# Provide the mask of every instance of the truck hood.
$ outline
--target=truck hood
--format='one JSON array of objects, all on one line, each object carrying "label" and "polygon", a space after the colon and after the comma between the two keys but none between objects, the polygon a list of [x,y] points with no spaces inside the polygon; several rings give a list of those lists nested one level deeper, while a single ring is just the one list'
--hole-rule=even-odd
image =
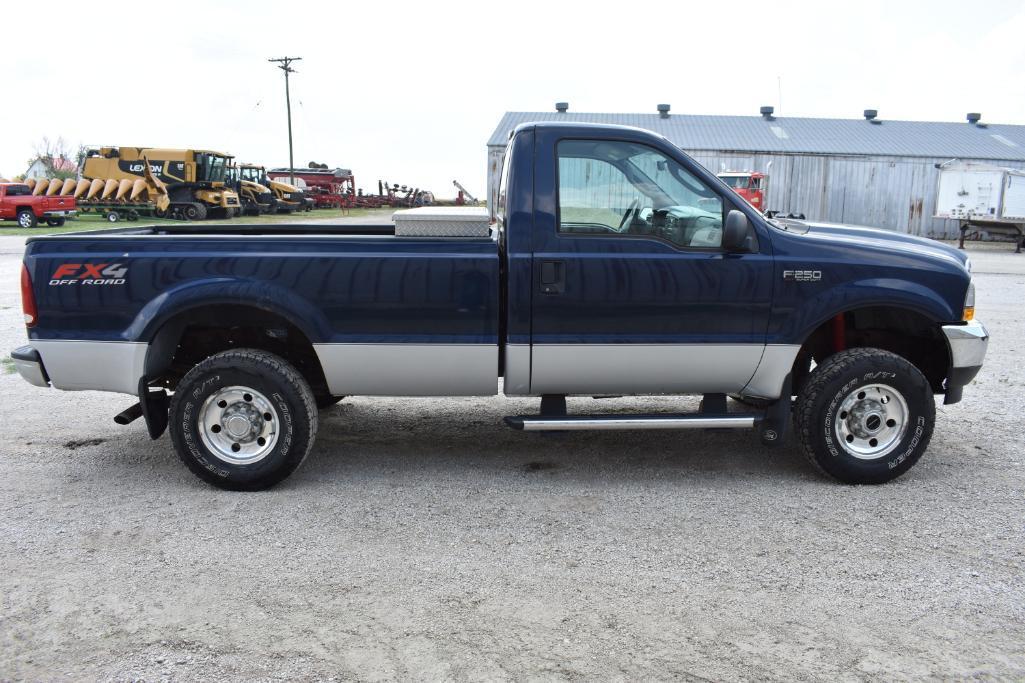
[{"label": "truck hood", "polygon": [[968,269],[968,258],[966,253],[944,243],[925,238],[883,229],[852,225],[789,219],[776,219],[777,223],[790,234],[802,235],[809,239],[826,241],[834,244],[883,249],[955,264]]}]

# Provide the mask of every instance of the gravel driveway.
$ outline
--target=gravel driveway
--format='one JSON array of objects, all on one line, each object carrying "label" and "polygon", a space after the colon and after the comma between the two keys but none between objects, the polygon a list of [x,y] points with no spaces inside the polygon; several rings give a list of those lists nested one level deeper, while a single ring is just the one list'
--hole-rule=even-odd
[{"label": "gravel driveway", "polygon": [[[961,404],[938,407],[936,432],[927,455],[905,478],[881,487],[843,487],[817,476],[792,445],[775,451],[761,449],[755,432],[523,434],[503,427],[502,415],[536,410],[536,401],[493,399],[349,399],[324,414],[316,447],[304,467],[277,489],[257,494],[228,493],[204,485],[177,460],[167,437],[150,442],[141,421],[119,428],[110,418],[134,401],[128,396],[37,389],[0,370],[0,679],[203,680],[338,679],[888,679],[1025,677],[1025,459],[1021,412],[1025,391],[1025,259],[1006,246],[973,246],[979,314],[993,335],[987,364]],[[24,341],[18,292],[21,240],[0,240],[0,349],[5,353]],[[649,411],[695,403],[677,399],[614,399],[601,405]],[[593,410],[591,399],[571,401],[571,410]]]}]

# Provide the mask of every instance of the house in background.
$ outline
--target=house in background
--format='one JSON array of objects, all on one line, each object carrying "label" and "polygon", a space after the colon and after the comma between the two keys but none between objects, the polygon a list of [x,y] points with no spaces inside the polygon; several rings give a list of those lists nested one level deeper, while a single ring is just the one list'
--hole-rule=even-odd
[{"label": "house in background", "polygon": [[[48,166],[46,162],[43,158],[36,158],[30,165],[24,174],[24,180],[35,179],[37,180],[48,177]],[[77,164],[73,161],[64,157],[59,157],[53,160],[53,167],[55,171],[76,174],[77,172]]]}]

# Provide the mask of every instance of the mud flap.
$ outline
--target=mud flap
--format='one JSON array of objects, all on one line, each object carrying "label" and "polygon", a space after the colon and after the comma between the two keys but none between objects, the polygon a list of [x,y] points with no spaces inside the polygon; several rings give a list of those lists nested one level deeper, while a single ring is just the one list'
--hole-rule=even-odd
[{"label": "mud flap", "polygon": [[788,373],[783,383],[780,398],[768,406],[762,419],[759,424],[759,428],[762,444],[768,447],[778,447],[783,445],[790,431],[792,398],[792,376]]},{"label": "mud flap", "polygon": [[161,437],[167,428],[169,417],[169,405],[170,397],[163,388],[155,389],[148,387],[146,378],[141,378],[139,388],[139,397],[143,416],[145,420],[150,437],[155,440]]}]

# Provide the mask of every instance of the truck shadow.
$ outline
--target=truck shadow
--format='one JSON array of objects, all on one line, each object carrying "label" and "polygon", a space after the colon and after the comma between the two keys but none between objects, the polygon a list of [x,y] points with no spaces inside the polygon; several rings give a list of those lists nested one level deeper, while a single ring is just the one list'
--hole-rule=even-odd
[{"label": "truck shadow", "polygon": [[[486,480],[495,485],[514,485],[532,481],[558,486],[605,485],[618,482],[649,483],[653,482],[761,484],[766,481],[834,484],[817,473],[803,458],[792,437],[782,448],[764,448],[754,430],[589,431],[552,433],[515,431],[504,424],[504,415],[536,413],[536,400],[466,399],[361,399],[350,399],[321,413],[316,442],[304,466],[274,490],[330,485],[356,480],[366,483],[411,479],[427,481],[461,481],[473,487]],[[155,442],[150,441],[140,420],[125,431],[104,431],[105,440],[81,441],[83,450],[97,455],[79,460],[75,468],[104,468],[106,476],[137,478],[140,465],[149,472],[201,488],[208,486],[190,474],[175,454],[168,435]],[[666,399],[624,399],[634,412],[667,410]],[[66,450],[80,444],[61,444]],[[78,476],[96,475],[79,470]],[[676,406],[680,411],[694,406]]]},{"label": "truck shadow", "polygon": [[[791,480],[822,480],[800,453],[792,439],[783,448],[764,448],[754,430],[674,430],[541,433],[516,431],[505,426],[501,418],[510,412],[508,402],[485,400],[439,401],[440,406],[418,401],[414,410],[406,410],[400,401],[377,403],[370,400],[348,401],[322,413],[316,446],[297,478],[333,479],[358,473],[362,476],[413,474],[425,476],[453,475],[538,477],[556,480],[596,481],[622,479],[657,479],[704,480],[781,478]],[[535,401],[520,413],[536,412]]]}]

